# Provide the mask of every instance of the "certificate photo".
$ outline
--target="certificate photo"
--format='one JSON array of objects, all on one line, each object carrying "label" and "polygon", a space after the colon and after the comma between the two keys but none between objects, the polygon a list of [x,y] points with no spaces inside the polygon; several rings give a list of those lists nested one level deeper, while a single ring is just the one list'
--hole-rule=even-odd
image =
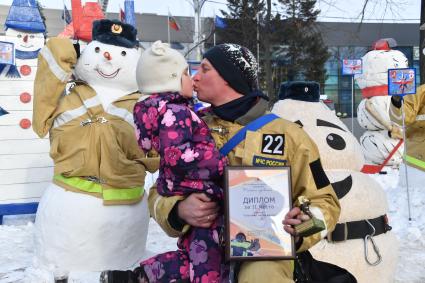
[{"label": "certificate photo", "polygon": [[226,170],[225,178],[226,182],[225,190],[226,210],[226,256],[228,260],[294,259],[295,255],[294,242],[293,237],[283,229],[282,221],[287,213],[292,207],[292,194],[289,167],[234,167],[228,166]]}]

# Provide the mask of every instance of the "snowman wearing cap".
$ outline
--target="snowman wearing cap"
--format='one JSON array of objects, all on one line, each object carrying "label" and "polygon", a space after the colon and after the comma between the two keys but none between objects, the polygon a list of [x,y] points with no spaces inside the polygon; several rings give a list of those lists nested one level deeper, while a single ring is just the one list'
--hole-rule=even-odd
[{"label": "snowman wearing cap", "polygon": [[[138,91],[135,73],[137,61],[140,55],[136,38],[137,30],[130,25],[113,20],[100,20],[93,23],[93,40],[87,45],[78,60],[74,48],[69,39],[52,38],[40,52],[39,65],[35,83],[34,120],[34,130],[41,138],[49,133],[51,145],[50,154],[54,162],[54,176],[52,182],[47,188],[40,202],[36,219],[36,253],[41,264],[68,271],[98,271],[106,269],[127,269],[138,263],[145,253],[149,216],[146,190],[150,186],[144,182],[147,171],[155,172],[159,163],[157,158],[151,158],[139,150],[132,113],[134,105],[142,96]],[[65,88],[72,76],[72,87],[65,95]]]},{"label": "snowman wearing cap", "polygon": [[47,139],[38,139],[31,129],[32,121],[32,111],[34,80],[37,67],[37,57],[39,52],[44,45],[45,41],[44,33],[45,27],[35,1],[31,0],[14,0],[4,23],[6,31],[4,36],[0,36],[0,155],[0,168],[0,204],[13,204],[15,213],[26,207],[31,211],[32,202],[38,201],[42,194],[46,185],[45,181],[51,178],[51,161],[48,154],[49,143]]},{"label": "snowman wearing cap", "polygon": [[315,259],[331,263],[344,268],[354,275],[359,283],[378,282],[386,283],[393,281],[397,258],[398,242],[389,225],[387,216],[388,206],[385,193],[379,184],[368,175],[360,172],[364,164],[364,158],[361,152],[361,147],[354,136],[340,119],[323,103],[319,101],[319,84],[314,82],[288,82],[281,87],[280,100],[273,107],[272,112],[301,126],[315,142],[319,150],[322,164],[326,174],[332,184],[341,206],[341,213],[337,224],[333,232],[322,235],[323,239],[310,250]]},{"label": "snowman wearing cap", "polygon": [[13,43],[15,53],[16,65],[0,65],[0,77],[11,79],[17,79],[21,78],[25,80],[33,79],[32,72],[37,63],[37,57],[40,50],[44,45],[45,41],[44,34],[46,30],[35,0],[14,0],[11,6],[7,17],[5,23],[6,32],[5,33],[4,41]]},{"label": "snowman wearing cap", "polygon": [[[360,138],[360,143],[367,163],[381,165],[397,145],[402,137],[401,127],[391,121],[389,116],[390,100],[391,96],[388,96],[388,69],[408,68],[408,61],[406,57],[402,52],[391,48],[397,45],[394,39],[390,38],[378,40],[373,44],[372,49],[362,57],[363,63],[363,73],[355,75],[355,79],[361,90],[363,98],[358,107],[357,112],[357,119],[361,127],[366,130]],[[399,166],[402,161],[403,144],[393,154],[386,165]]]}]

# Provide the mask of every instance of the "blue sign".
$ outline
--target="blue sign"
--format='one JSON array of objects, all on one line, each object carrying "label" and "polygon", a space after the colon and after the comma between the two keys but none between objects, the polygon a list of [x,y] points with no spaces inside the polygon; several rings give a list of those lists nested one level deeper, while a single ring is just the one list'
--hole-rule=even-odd
[{"label": "blue sign", "polygon": [[350,75],[361,74],[362,72],[362,59],[343,59],[342,62],[342,75]]},{"label": "blue sign", "polygon": [[14,44],[12,42],[8,42],[0,41],[0,64],[12,65],[16,65],[15,64]]},{"label": "blue sign", "polygon": [[414,68],[405,68],[401,69],[388,69],[388,93],[391,97],[393,95],[403,96],[409,94],[416,94],[416,73]]}]

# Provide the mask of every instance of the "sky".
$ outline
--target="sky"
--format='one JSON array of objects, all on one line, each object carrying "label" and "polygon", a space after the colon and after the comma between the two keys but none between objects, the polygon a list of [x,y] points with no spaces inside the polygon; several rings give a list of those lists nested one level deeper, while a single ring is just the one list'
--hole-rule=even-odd
[{"label": "sky", "polygon": [[[419,23],[420,13],[420,0],[369,0],[365,16],[365,22],[392,22]],[[319,16],[319,21],[359,21],[359,17],[365,0],[318,0],[317,4],[322,13]],[[192,0],[135,0],[135,9],[137,13],[151,13],[163,15],[167,14],[169,10],[172,15],[181,16],[194,16],[193,7],[191,6]],[[201,16],[211,17],[215,15],[220,15],[220,9],[226,9],[227,0],[206,0],[202,10]],[[65,2],[69,9],[71,0],[39,0],[42,5],[47,8],[51,8],[62,9]],[[110,0],[107,12],[118,12],[120,6],[123,7],[124,0]],[[10,5],[13,0],[0,0],[0,5]],[[386,2],[397,3],[385,7]]]}]

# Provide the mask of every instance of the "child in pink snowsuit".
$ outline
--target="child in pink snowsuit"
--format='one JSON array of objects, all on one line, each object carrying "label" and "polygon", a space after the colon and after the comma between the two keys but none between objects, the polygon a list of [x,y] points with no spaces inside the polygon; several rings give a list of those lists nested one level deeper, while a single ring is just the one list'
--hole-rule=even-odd
[{"label": "child in pink snowsuit", "polygon": [[[188,70],[187,62],[181,54],[158,41],[141,55],[137,70],[139,88],[143,94],[150,94],[148,98],[138,102],[134,109],[134,118],[138,131],[138,139],[139,145],[146,153],[153,148],[160,154],[160,168],[157,183],[157,190],[160,195],[167,196],[174,196],[178,195],[187,196],[192,193],[206,193],[212,200],[219,201],[223,200],[223,191],[219,184],[227,161],[215,147],[215,143],[205,122],[198,117],[190,108],[188,98],[192,97],[192,85]],[[223,225],[223,217],[218,217],[213,225],[209,228],[192,227],[187,233],[178,240],[178,250],[158,255],[141,263],[145,278],[152,282],[171,282],[175,281],[206,282],[221,282],[220,278],[223,261],[223,250],[219,241],[220,235]]]}]

